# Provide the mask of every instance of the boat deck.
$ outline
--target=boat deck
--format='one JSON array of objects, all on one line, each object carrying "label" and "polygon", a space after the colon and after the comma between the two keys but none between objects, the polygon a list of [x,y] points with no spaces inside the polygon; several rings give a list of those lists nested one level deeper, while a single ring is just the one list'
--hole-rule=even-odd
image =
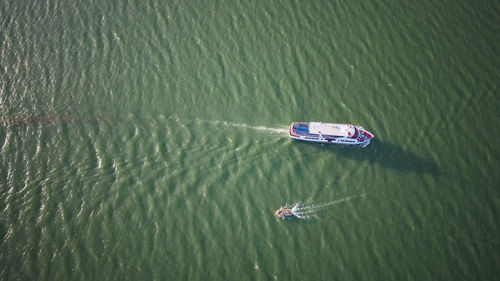
[{"label": "boat deck", "polygon": [[370,143],[370,139],[372,139],[373,135],[364,129],[351,124],[335,123],[311,122],[293,122],[289,130],[289,134],[290,138],[306,141],[325,143],[332,143],[346,145],[360,145],[364,147]]},{"label": "boat deck", "polygon": [[358,129],[354,126],[344,124],[322,123],[318,122],[302,123],[294,123],[292,132],[298,135],[307,136],[319,136],[320,134],[326,137],[343,137],[356,138],[358,135]]},{"label": "boat deck", "polygon": [[309,128],[308,124],[304,123],[298,123],[293,126],[293,129],[296,134],[303,135],[311,135],[310,131],[309,133]]}]

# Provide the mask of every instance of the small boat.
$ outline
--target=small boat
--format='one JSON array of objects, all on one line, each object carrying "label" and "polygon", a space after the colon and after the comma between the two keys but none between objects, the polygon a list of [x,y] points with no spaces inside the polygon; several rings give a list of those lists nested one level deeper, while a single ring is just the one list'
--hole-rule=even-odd
[{"label": "small boat", "polygon": [[304,211],[305,208],[301,201],[292,206],[288,206],[288,205],[280,207],[275,213],[276,216],[282,219],[308,219],[310,218],[306,211]]},{"label": "small boat", "polygon": [[349,124],[334,123],[314,122],[294,122],[290,125],[289,132],[289,137],[293,139],[312,142],[335,144],[366,147],[370,142],[374,135],[366,130],[362,127]]},{"label": "small boat", "polygon": [[275,214],[276,216],[283,219],[291,218],[295,217],[294,212],[293,213],[292,208],[282,207],[275,212]]}]

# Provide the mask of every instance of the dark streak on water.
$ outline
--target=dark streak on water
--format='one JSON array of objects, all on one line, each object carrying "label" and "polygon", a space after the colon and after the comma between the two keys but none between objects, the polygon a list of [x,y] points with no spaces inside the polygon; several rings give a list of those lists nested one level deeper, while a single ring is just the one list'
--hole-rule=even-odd
[{"label": "dark streak on water", "polygon": [[28,126],[41,125],[54,125],[68,123],[100,123],[103,121],[98,118],[93,117],[87,118],[83,118],[70,115],[52,116],[54,115],[33,116],[17,115],[17,116],[6,118],[0,118],[0,126],[6,127],[11,126],[19,126],[24,125]]}]

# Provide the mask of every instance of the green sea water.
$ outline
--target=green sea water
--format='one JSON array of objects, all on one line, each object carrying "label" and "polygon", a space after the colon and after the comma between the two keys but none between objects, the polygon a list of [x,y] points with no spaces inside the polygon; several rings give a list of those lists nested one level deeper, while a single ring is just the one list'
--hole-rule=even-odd
[{"label": "green sea water", "polygon": [[[500,2],[490,0],[468,1],[309,0],[237,1],[160,0],[73,1],[1,0],[0,5],[0,280],[497,280],[500,273],[500,88]],[[376,137],[366,149],[296,142],[287,138],[288,126],[292,121],[318,121],[360,124]],[[316,207],[309,220],[282,221],[273,215],[278,207],[300,201]]]}]

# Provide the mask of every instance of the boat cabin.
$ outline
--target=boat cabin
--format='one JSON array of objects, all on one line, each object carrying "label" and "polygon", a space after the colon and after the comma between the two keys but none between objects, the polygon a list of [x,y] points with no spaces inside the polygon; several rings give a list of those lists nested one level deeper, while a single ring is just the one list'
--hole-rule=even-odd
[{"label": "boat cabin", "polygon": [[312,134],[316,134],[336,136],[343,137],[353,137],[356,132],[356,131],[355,127],[349,124],[326,123],[318,122],[310,122],[309,125],[309,132]]}]

